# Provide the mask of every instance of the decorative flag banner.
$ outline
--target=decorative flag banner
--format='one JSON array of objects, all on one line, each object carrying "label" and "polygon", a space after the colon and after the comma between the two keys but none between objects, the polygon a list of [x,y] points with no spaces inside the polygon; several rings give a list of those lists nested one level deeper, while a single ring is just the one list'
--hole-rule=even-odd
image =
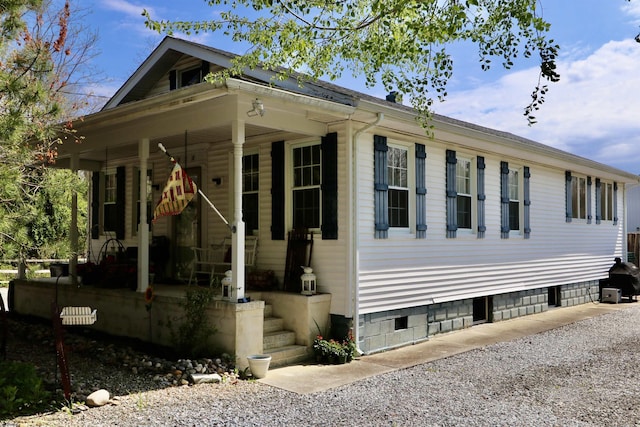
[{"label": "decorative flag banner", "polygon": [[155,222],[159,217],[164,216],[177,215],[181,213],[187,205],[193,198],[198,191],[197,186],[177,162],[176,162],[170,175],[167,183],[163,190],[161,198],[155,208],[152,222]]}]

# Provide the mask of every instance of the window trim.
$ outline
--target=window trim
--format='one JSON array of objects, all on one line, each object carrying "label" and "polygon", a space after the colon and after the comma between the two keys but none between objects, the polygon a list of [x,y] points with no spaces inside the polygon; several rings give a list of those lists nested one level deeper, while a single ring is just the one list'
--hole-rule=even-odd
[{"label": "window trim", "polygon": [[[589,214],[588,209],[587,196],[588,192],[587,185],[587,181],[588,177],[584,175],[578,175],[571,173],[571,207],[572,219],[586,222]],[[581,216],[581,207],[584,207],[584,216]],[[584,191],[581,198],[581,189]],[[583,184],[583,188],[581,188],[581,182]]]},{"label": "window trim", "polygon": [[[451,190],[455,196],[450,194],[446,197],[452,199],[449,209],[452,209],[451,204],[455,204],[455,216],[450,212],[446,213],[449,219],[455,220],[454,230],[447,230],[447,238],[454,238],[464,236],[475,236],[483,239],[486,228],[484,225],[481,231],[479,228],[480,221],[479,200],[480,196],[478,182],[480,175],[479,171],[484,170],[484,158],[480,156],[466,152],[460,152],[452,150],[447,150],[447,156],[454,156],[446,161],[447,165],[453,169],[446,174],[452,173],[454,182]],[[462,228],[458,223],[458,211],[457,207],[458,199],[458,163],[462,161],[469,163],[469,177],[470,221],[470,228]],[[481,157],[483,167],[478,167],[478,161]],[[482,193],[482,201],[484,202],[486,195]]]},{"label": "window trim", "polygon": [[323,213],[322,195],[323,191],[322,186],[323,174],[322,165],[323,160],[322,149],[322,142],[320,138],[309,139],[287,142],[287,148],[285,151],[285,163],[287,166],[287,171],[285,179],[285,183],[287,190],[285,201],[286,222],[288,229],[293,229],[293,216],[294,170],[294,166],[293,151],[297,148],[312,146],[317,145],[320,150],[320,183],[308,188],[318,188],[319,192],[318,199],[318,218],[319,226],[316,228],[309,228],[308,230],[314,233],[321,233],[322,223],[322,211]]},{"label": "window trim", "polygon": [[458,233],[471,235],[476,233],[478,225],[477,204],[478,199],[477,182],[477,158],[478,157],[456,152],[456,198],[461,195],[458,191],[458,175],[457,173],[458,167],[461,161],[468,163],[469,167],[469,193],[464,193],[470,199],[470,210],[469,214],[470,224],[468,228],[460,226],[457,220],[457,216],[459,212],[456,212],[456,224]]},{"label": "window trim", "polygon": [[[242,175],[242,187],[241,191],[243,199],[243,210],[244,208],[244,196],[248,194],[256,194],[258,198],[257,209],[257,228],[251,232],[254,233],[259,231],[260,225],[261,216],[260,207],[260,180],[261,176],[260,173],[260,155],[259,150],[255,149],[256,150],[246,150],[243,154],[243,168],[241,173]],[[244,184],[245,173],[244,166],[244,158],[250,156],[257,156],[257,164],[258,186],[257,190],[248,191],[250,192],[245,191]],[[244,220],[244,210],[243,212],[243,222]],[[246,229],[246,221],[245,223],[245,231]]]},{"label": "window trim", "polygon": [[599,200],[599,205],[596,213],[597,223],[604,221],[613,222],[615,219],[615,215],[614,206],[617,204],[613,201],[617,193],[614,191],[615,183],[616,182],[597,179],[596,194]]},{"label": "window trim", "polygon": [[[416,193],[415,162],[415,143],[387,139],[387,144],[388,148],[403,149],[407,155],[407,176],[406,180],[407,184],[407,188],[399,187],[395,187],[389,184],[388,189],[401,188],[407,191],[407,213],[408,225],[405,227],[393,227],[389,220],[389,235],[402,236],[415,233],[416,227],[416,204],[414,197]],[[388,173],[389,164],[386,169],[385,173]],[[388,204],[387,211],[390,208]]]},{"label": "window trim", "polygon": [[[523,192],[524,174],[523,167],[519,166],[514,167],[513,165],[509,165],[508,193],[509,203],[509,218],[511,218],[511,204],[517,201],[518,209],[518,229],[511,229],[511,221],[509,221],[509,226],[510,228],[509,233],[515,235],[519,235],[523,232],[524,210],[523,208],[524,204]],[[511,199],[512,179],[512,172],[517,174],[517,183],[516,187],[518,199]]]},{"label": "window trim", "polygon": [[[117,167],[109,167],[102,172],[100,179],[100,225],[101,235],[105,236],[111,233],[115,233],[117,226],[113,223],[114,229],[107,229],[105,224],[107,216],[105,211],[106,205],[113,205],[113,209],[116,209],[117,199]],[[107,201],[107,183],[110,176],[113,176],[114,184],[113,190],[115,194],[113,201]]]}]

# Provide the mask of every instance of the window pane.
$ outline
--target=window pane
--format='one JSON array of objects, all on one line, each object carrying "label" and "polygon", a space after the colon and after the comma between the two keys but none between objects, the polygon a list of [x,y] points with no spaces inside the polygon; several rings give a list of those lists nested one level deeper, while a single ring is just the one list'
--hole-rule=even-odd
[{"label": "window pane", "polygon": [[320,198],[320,193],[319,188],[311,188],[313,189],[297,190],[293,190],[293,228],[319,228],[320,226],[319,214]]},{"label": "window pane", "polygon": [[322,178],[321,175],[321,155],[320,144],[314,145],[293,148],[294,167],[293,176],[294,183],[293,200],[293,228],[320,228],[320,186]]},{"label": "window pane", "polygon": [[389,147],[387,152],[388,166],[388,185],[395,187],[407,187],[407,160],[408,154],[407,150],[395,147]]},{"label": "window pane", "polygon": [[579,218],[585,219],[586,217],[586,181],[584,178],[580,178],[579,181],[580,190],[579,194],[580,214]]},{"label": "window pane", "polygon": [[519,200],[519,187],[518,189],[519,184],[518,171],[514,170],[510,170],[509,173],[508,184],[509,182],[509,199],[514,201]]},{"label": "window pane", "polygon": [[607,202],[606,205],[607,209],[606,214],[606,220],[613,220],[614,215],[613,212],[613,185],[611,184],[606,184],[607,194],[607,199],[606,197]]},{"label": "window pane", "polygon": [[458,159],[456,166],[456,192],[464,194],[470,194],[471,182],[470,178],[471,174],[471,166],[470,161],[463,159]]},{"label": "window pane", "polygon": [[243,220],[245,223],[245,228],[247,235],[251,235],[253,231],[258,229],[258,193],[252,193],[248,194],[243,194]]},{"label": "window pane", "polygon": [[184,87],[199,83],[200,83],[200,68],[194,68],[196,69],[186,70],[181,73],[181,77],[180,81],[181,87]]},{"label": "window pane", "polygon": [[572,218],[586,219],[586,179],[579,177],[572,177]]},{"label": "window pane", "polygon": [[389,223],[390,227],[409,227],[408,218],[408,190],[389,189],[388,194],[388,199]]},{"label": "window pane", "polygon": [[518,230],[520,229],[519,222],[519,202],[510,202],[509,205],[509,226],[510,230]]},{"label": "window pane", "polygon": [[117,222],[117,218],[116,205],[114,204],[104,204],[104,218],[103,225],[104,231],[115,231]]},{"label": "window pane", "polygon": [[390,227],[409,227],[408,197],[408,173],[407,169],[408,161],[408,150],[398,147],[389,147],[387,154],[388,165],[387,174],[389,180],[388,203],[388,207],[389,223]]},{"label": "window pane", "polygon": [[471,197],[466,195],[462,195],[458,194],[457,199],[457,224],[458,228],[471,229]]}]

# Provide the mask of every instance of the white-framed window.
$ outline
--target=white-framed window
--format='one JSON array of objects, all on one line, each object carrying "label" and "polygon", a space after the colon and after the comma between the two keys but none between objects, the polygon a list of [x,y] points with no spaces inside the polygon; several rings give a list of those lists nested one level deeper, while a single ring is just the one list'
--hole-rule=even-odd
[{"label": "white-framed window", "polygon": [[103,217],[102,215],[103,225],[102,230],[105,232],[112,232],[116,231],[117,223],[117,210],[116,206],[117,198],[117,178],[116,169],[110,169],[104,172],[103,191]]},{"label": "white-framed window", "polygon": [[587,219],[587,181],[586,177],[580,176],[571,176],[571,188],[572,218],[579,219]]},{"label": "white-framed window", "polygon": [[521,183],[520,174],[519,170],[510,168],[509,171],[508,186],[509,208],[509,229],[512,231],[516,230],[519,231],[521,227],[521,213],[522,211],[520,207],[521,201],[521,189],[520,191]]},{"label": "white-framed window", "polygon": [[470,159],[462,158],[458,157],[456,165],[456,195],[457,209],[457,225],[458,229],[471,229],[473,221],[472,174],[472,163]]},{"label": "white-framed window", "polygon": [[196,67],[187,69],[179,71],[179,87],[185,87],[200,83],[203,77],[202,72],[200,67]]},{"label": "white-framed window", "polygon": [[614,196],[614,187],[613,183],[609,182],[601,182],[600,187],[600,218],[605,221],[614,221],[614,204],[613,200]]},{"label": "white-framed window", "polygon": [[319,230],[321,223],[322,196],[321,191],[322,176],[321,175],[321,144],[317,141],[304,144],[293,145],[291,149],[292,163],[292,198],[291,202],[292,210],[292,227],[295,229],[305,228],[311,230]]},{"label": "white-framed window", "polygon": [[259,157],[258,153],[251,153],[243,156],[242,163],[242,188],[243,220],[245,224],[245,228],[247,235],[251,235],[254,230],[258,230],[259,226]]},{"label": "white-framed window", "polygon": [[388,205],[389,227],[396,228],[408,228],[410,216],[409,189],[409,150],[405,147],[390,144],[387,153],[388,196]]}]

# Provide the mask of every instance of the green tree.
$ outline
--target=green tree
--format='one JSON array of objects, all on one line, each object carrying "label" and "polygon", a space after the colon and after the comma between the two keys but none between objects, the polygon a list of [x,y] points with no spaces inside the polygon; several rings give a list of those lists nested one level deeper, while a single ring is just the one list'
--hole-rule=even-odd
[{"label": "green tree", "polygon": [[82,189],[83,181],[77,174],[49,169],[55,162],[57,144],[81,140],[69,125],[69,119],[86,105],[75,88],[82,74],[82,65],[88,60],[95,35],[82,36],[81,27],[73,27],[72,9],[68,0],[61,5],[45,0],[7,0],[0,3],[0,258],[23,258],[40,255],[39,247],[46,247],[49,256],[63,256],[69,253],[68,239],[69,217],[64,210],[69,211],[71,188]]},{"label": "green tree", "polygon": [[541,16],[541,0],[343,0],[339,1],[309,0],[206,0],[210,6],[227,6],[216,11],[214,20],[190,22],[153,20],[148,11],[143,11],[147,27],[170,34],[176,31],[188,34],[211,31],[221,33],[242,45],[247,50],[233,61],[233,68],[209,75],[212,81],[240,75],[245,68],[264,67],[278,72],[280,78],[288,77],[292,70],[303,71],[305,75],[297,75],[300,80],[321,78],[335,80],[348,70],[355,76],[365,77],[368,87],[382,83],[387,91],[394,90],[406,96],[420,113],[425,126],[435,99],[445,99],[447,83],[452,76],[454,65],[448,50],[456,41],[477,45],[481,69],[489,70],[495,60],[508,70],[519,57],[538,56],[540,71],[531,99],[524,112],[530,124],[535,123],[535,112],[544,101],[548,82],[557,82],[560,76],[556,71],[556,57],[560,46],[547,36],[551,25]]}]

